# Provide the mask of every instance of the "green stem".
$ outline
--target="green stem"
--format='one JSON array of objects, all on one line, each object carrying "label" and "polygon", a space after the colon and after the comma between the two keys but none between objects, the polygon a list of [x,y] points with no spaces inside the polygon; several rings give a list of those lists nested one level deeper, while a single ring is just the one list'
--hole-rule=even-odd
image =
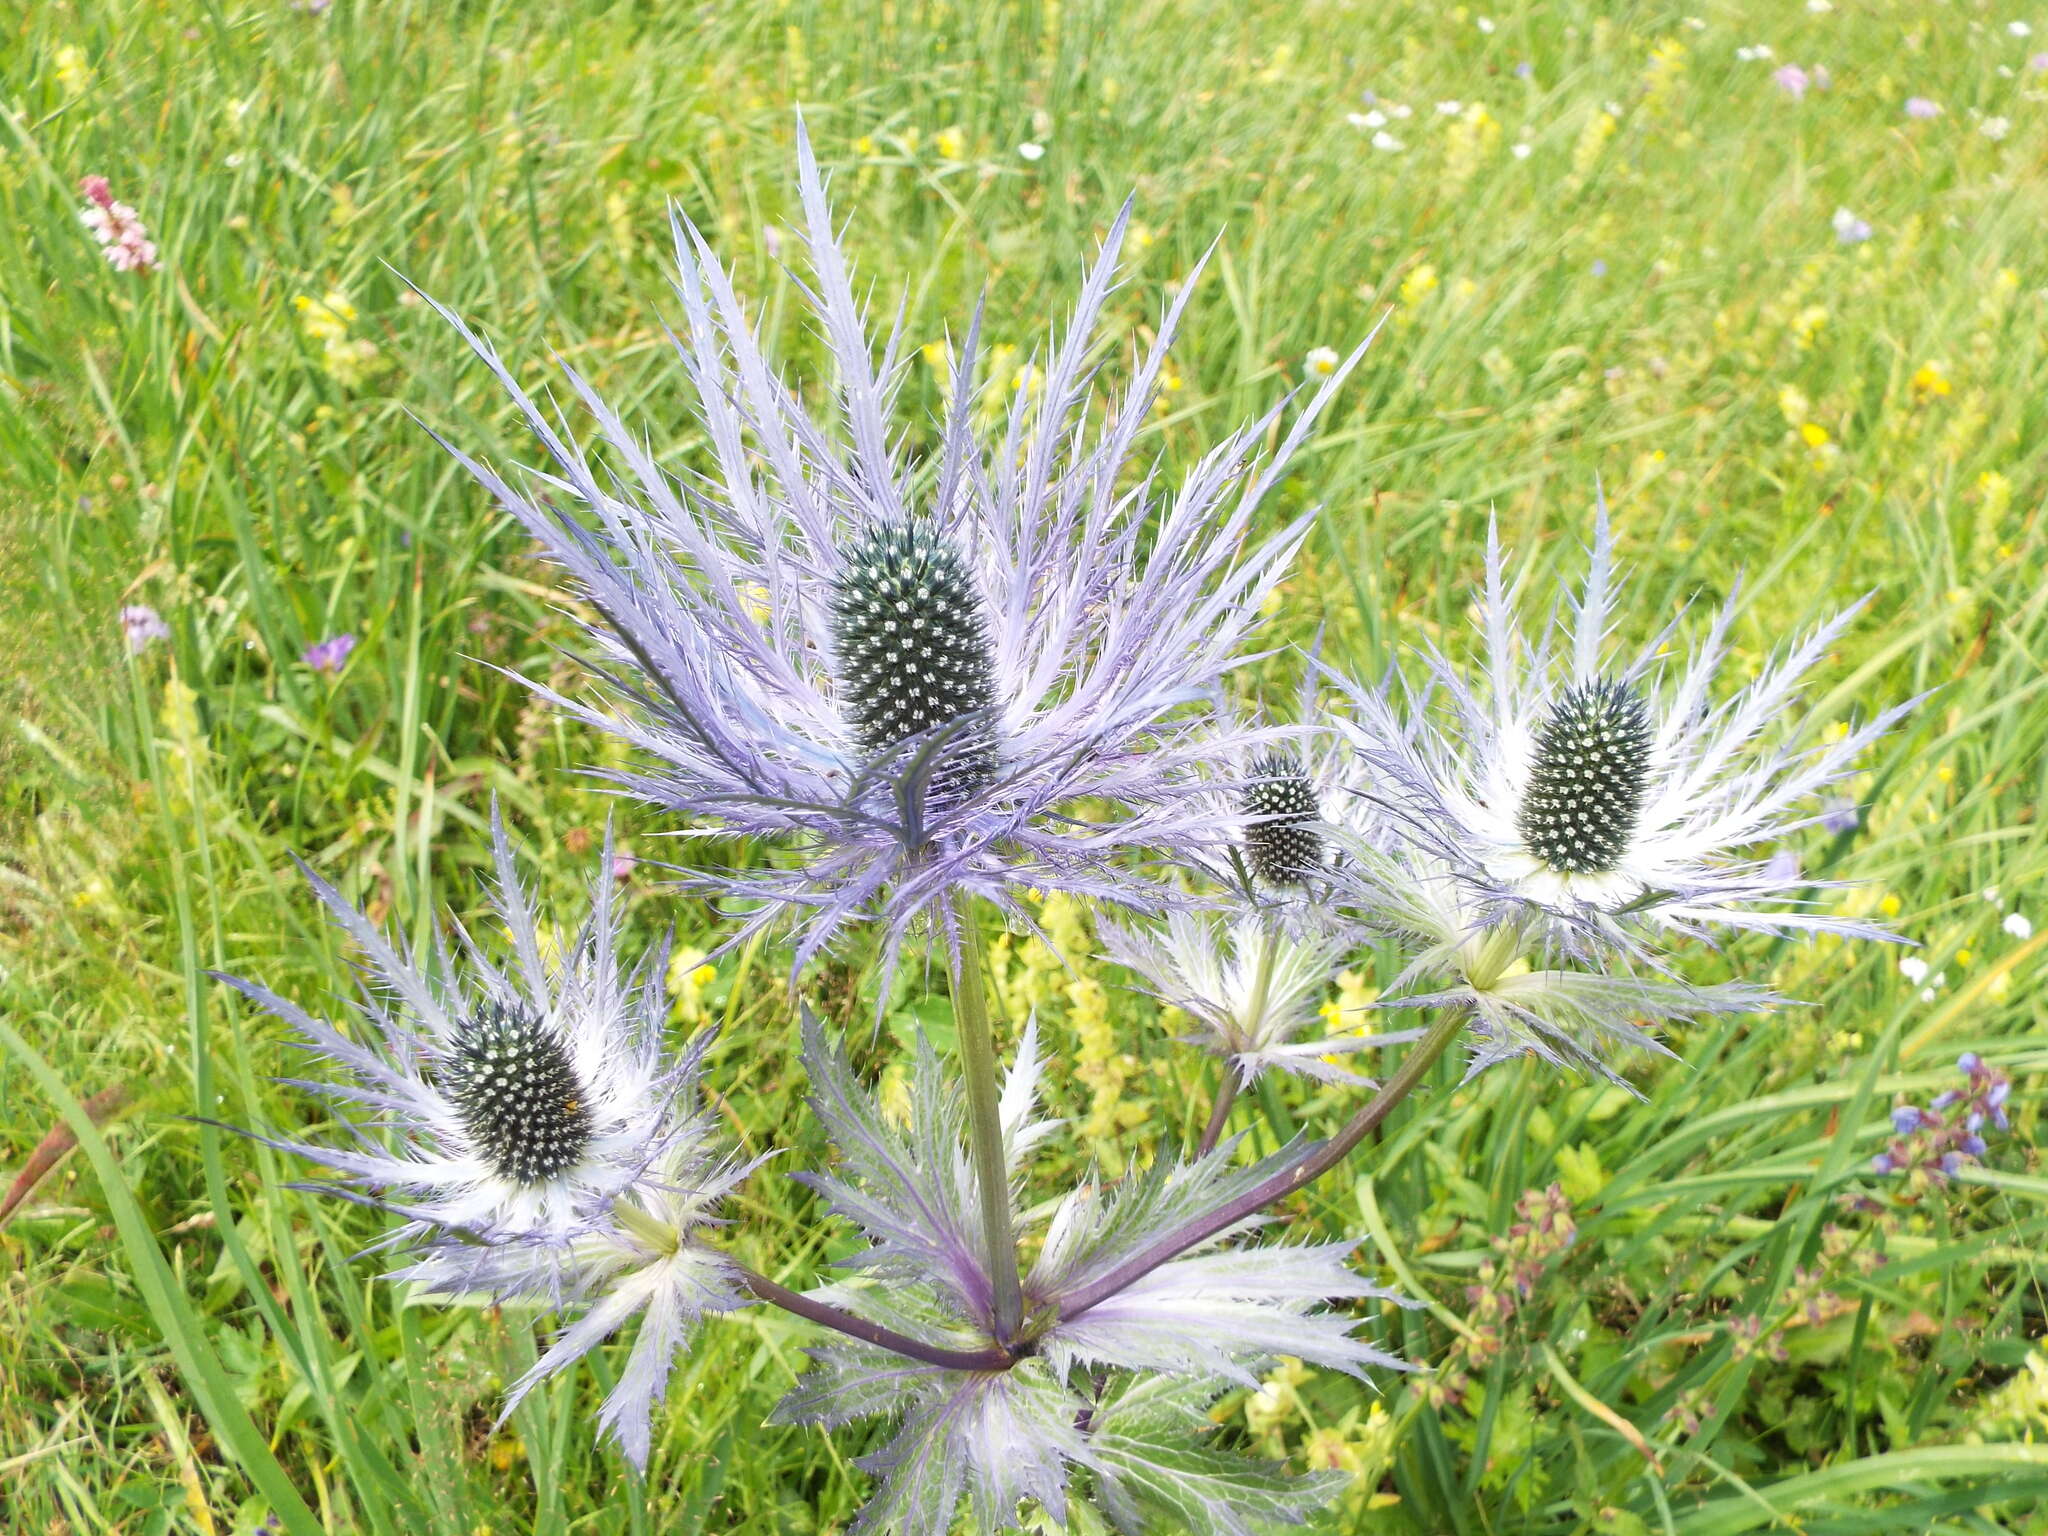
[{"label": "green stem", "polygon": [[953,990],[959,1052],[966,1088],[971,1153],[991,1271],[993,1330],[998,1344],[1008,1345],[1020,1328],[1023,1310],[1016,1241],[1011,1224],[1009,1174],[1000,1117],[1000,1093],[993,1037],[983,980],[984,955],[980,931],[963,900],[954,907],[959,940]]}]

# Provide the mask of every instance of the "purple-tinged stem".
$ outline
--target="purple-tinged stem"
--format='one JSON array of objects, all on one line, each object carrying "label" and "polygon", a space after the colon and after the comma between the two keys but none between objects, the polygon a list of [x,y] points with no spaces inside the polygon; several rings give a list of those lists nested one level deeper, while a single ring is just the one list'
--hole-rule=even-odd
[{"label": "purple-tinged stem", "polygon": [[735,1261],[734,1267],[744,1284],[760,1299],[807,1320],[884,1349],[941,1368],[970,1371],[1003,1371],[1015,1363],[1011,1353],[993,1345],[974,1351],[955,1350],[924,1343],[835,1306],[802,1295]]},{"label": "purple-tinged stem", "polygon": [[1058,1302],[1060,1320],[1070,1320],[1132,1285],[1154,1269],[1315,1180],[1341,1162],[1419,1083],[1470,1018],[1466,1009],[1448,1011],[1411,1050],[1396,1073],[1333,1139],[1308,1148],[1299,1162],[1272,1175],[1238,1197],[1195,1218]]},{"label": "purple-tinged stem", "polygon": [[1227,1059],[1223,1062],[1221,1079],[1211,1114],[1198,1146],[1198,1155],[1205,1156],[1215,1148],[1227,1123],[1229,1114],[1239,1090],[1238,1074],[1233,1063]]}]

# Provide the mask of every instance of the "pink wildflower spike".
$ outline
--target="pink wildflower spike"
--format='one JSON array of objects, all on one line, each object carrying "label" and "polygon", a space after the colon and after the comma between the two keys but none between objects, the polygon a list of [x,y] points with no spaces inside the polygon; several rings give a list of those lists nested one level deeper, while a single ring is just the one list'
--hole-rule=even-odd
[{"label": "pink wildflower spike", "polygon": [[80,211],[80,219],[103,248],[107,260],[117,271],[148,273],[156,269],[158,252],[135,208],[114,200],[107,177],[90,174],[80,180],[79,188],[90,204]]}]

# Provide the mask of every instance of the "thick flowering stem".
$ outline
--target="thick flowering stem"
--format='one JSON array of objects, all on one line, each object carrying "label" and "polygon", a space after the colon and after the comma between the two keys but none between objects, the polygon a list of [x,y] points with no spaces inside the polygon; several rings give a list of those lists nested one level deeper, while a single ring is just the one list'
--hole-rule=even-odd
[{"label": "thick flowering stem", "polygon": [[1272,1175],[1238,1197],[1195,1218],[1062,1300],[1059,1312],[1063,1321],[1072,1319],[1123,1290],[1163,1264],[1310,1183],[1340,1163],[1418,1085],[1469,1020],[1469,1012],[1459,1008],[1446,1013],[1412,1049],[1395,1074],[1332,1140],[1307,1147],[1298,1161]]},{"label": "thick flowering stem", "polygon": [[1001,1122],[999,1078],[983,979],[984,957],[981,936],[963,900],[954,907],[959,938],[952,988],[960,1057],[966,1087],[970,1146],[991,1270],[993,1331],[998,1343],[1007,1345],[1016,1335],[1022,1319],[1022,1297],[1015,1239],[1011,1221],[1008,1165]]},{"label": "thick flowering stem", "polygon": [[1007,1369],[1014,1361],[1009,1352],[992,1347],[975,1351],[956,1350],[924,1343],[832,1305],[798,1293],[735,1261],[732,1265],[742,1283],[760,1299],[800,1317],[862,1341],[940,1368],[971,1371],[998,1371]]}]

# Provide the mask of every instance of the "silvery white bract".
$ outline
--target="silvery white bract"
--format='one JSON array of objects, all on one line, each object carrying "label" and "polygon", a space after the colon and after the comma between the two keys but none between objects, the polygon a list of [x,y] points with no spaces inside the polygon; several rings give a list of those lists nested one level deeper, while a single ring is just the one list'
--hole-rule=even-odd
[{"label": "silvery white bract", "polygon": [[1270,1068],[1326,1080],[1370,1087],[1370,1080],[1333,1058],[1414,1039],[1421,1032],[1412,1030],[1381,1034],[1349,1032],[1302,1040],[1295,1037],[1318,1021],[1329,986],[1356,946],[1357,933],[1299,928],[1268,912],[1174,911],[1157,924],[1104,922],[1101,932],[1106,956],[1143,977],[1146,990],[1161,1002],[1184,1011],[1198,1028],[1186,1038],[1227,1063],[1245,1087]]},{"label": "silvery white bract", "polygon": [[1659,928],[1697,934],[1713,924],[1774,932],[1821,931],[1886,938],[1881,928],[1789,904],[1817,884],[1748,854],[1820,819],[1817,793],[1851,773],[1857,756],[1911,705],[1896,706],[1825,745],[1806,745],[1795,703],[1806,673],[1828,653],[1857,610],[1844,611],[1765,665],[1755,678],[1717,704],[1709,692],[1725,661],[1736,605],[1731,599],[1683,662],[1666,663],[1677,622],[1630,658],[1608,654],[1616,585],[1605,503],[1596,520],[1589,574],[1569,613],[1526,635],[1519,616],[1520,585],[1507,582],[1497,528],[1490,529],[1479,625],[1484,650],[1476,680],[1432,654],[1428,689],[1410,695],[1404,715],[1384,695],[1353,687],[1349,732],[1396,808],[1399,827],[1477,891],[1522,905],[1569,945],[1590,941],[1636,948],[1637,934]]},{"label": "silvery white bract", "polygon": [[702,1240],[702,1232],[723,1225],[718,1208],[758,1164],[715,1155],[710,1120],[699,1104],[698,1073],[706,1035],[688,1051],[676,1089],[677,1105],[689,1111],[688,1135],[678,1138],[584,1230],[548,1249],[537,1267],[525,1243],[506,1241],[469,1251],[454,1265],[446,1248],[405,1273],[443,1291],[481,1292],[498,1301],[531,1300],[578,1314],[510,1390],[500,1414],[501,1424],[538,1383],[572,1365],[636,1317],[639,1321],[632,1347],[598,1414],[599,1429],[614,1435],[631,1464],[644,1470],[650,1450],[652,1408],[662,1399],[674,1360],[702,1315],[746,1306],[751,1300],[728,1257]]},{"label": "silvery white bract", "polygon": [[[814,307],[830,360],[837,427],[829,430],[773,367],[727,275],[696,228],[677,224],[683,328],[677,340],[711,463],[700,473],[661,458],[573,371],[567,377],[603,443],[592,455],[465,327],[463,333],[514,397],[554,464],[522,490],[464,453],[456,455],[569,571],[602,617],[610,702],[555,702],[641,748],[646,766],[620,776],[632,790],[721,834],[773,839],[797,855],[702,877],[701,888],[756,903],[747,930],[794,912],[799,970],[852,917],[880,916],[892,951],[922,914],[950,923],[953,900],[978,895],[1013,913],[1026,889],[1157,906],[1163,892],[1117,862],[1122,853],[1189,854],[1216,841],[1210,818],[1184,787],[1206,743],[1193,729],[1220,674],[1245,658],[1245,639],[1307,528],[1302,518],[1263,542],[1251,538],[1252,516],[1351,365],[1330,377],[1268,456],[1278,409],[1208,452],[1174,490],[1130,465],[1194,282],[1174,299],[1126,391],[1092,410],[1097,321],[1113,283],[1127,213],[1113,224],[1065,333],[1012,393],[993,441],[976,440],[978,323],[963,340],[934,452],[913,457],[890,427],[906,365],[895,333],[874,357],[807,140],[798,148]],[[1056,812],[1083,800],[1118,807],[1113,820],[1084,822]]]},{"label": "silvery white bract", "polygon": [[[1005,1370],[948,1369],[855,1341],[813,1347],[813,1367],[776,1411],[779,1420],[835,1425],[877,1417],[893,1422],[893,1437],[860,1464],[881,1482],[853,1530],[945,1534],[965,1498],[978,1531],[1013,1527],[1027,1498],[1061,1521],[1076,1489],[1125,1530],[1177,1529],[1198,1507],[1217,1531],[1303,1518],[1342,1481],[1285,1478],[1273,1467],[1204,1449],[1187,1432],[1226,1383],[1255,1384],[1259,1366],[1282,1354],[1360,1374],[1369,1364],[1401,1370],[1401,1362],[1350,1335],[1361,1319],[1327,1309],[1329,1301],[1392,1298],[1358,1277],[1345,1261],[1352,1244],[1217,1247],[1256,1222],[1219,1234],[1205,1249],[1162,1259],[1125,1288],[1073,1317],[1061,1316],[1062,1301],[1173,1236],[1188,1220],[1251,1188],[1276,1165],[1232,1167],[1230,1146],[1192,1163],[1162,1162],[1109,1191],[1087,1183],[1061,1201],[1025,1286],[1024,1335],[1008,1343],[1018,1359]],[[882,1283],[835,1286],[817,1294],[934,1348],[969,1351],[996,1346],[987,1253],[980,1237],[973,1170],[962,1150],[963,1114],[930,1049],[919,1051],[904,1128],[888,1121],[813,1018],[806,1023],[805,1057],[816,1109],[845,1160],[839,1175],[807,1177],[871,1242],[849,1265]],[[1031,1148],[1058,1127],[1034,1115],[1040,1060],[1028,1028],[1002,1098],[1013,1185]]]}]

